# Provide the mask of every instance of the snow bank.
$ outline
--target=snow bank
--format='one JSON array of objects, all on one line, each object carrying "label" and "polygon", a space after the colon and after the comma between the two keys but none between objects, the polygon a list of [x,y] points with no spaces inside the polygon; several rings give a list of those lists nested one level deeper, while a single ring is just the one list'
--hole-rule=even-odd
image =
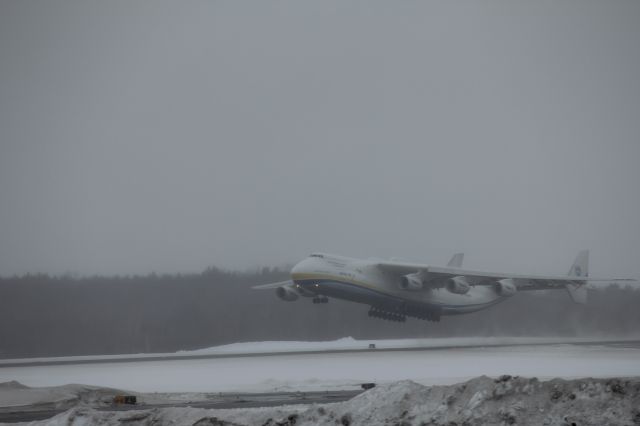
[{"label": "snow bank", "polygon": [[498,425],[521,424],[550,425],[619,425],[640,424],[640,379],[590,379],[567,380],[557,379],[541,383],[538,379],[504,376],[494,379],[484,376],[455,385],[426,387],[411,381],[402,381],[376,387],[346,402],[329,404],[248,409],[214,410],[183,408],[169,408],[123,412],[106,412],[84,408],[72,409],[47,421],[33,422],[33,426],[82,425],[131,425],[168,424],[201,426],[206,425],[344,425],[478,425],[485,424]]},{"label": "snow bank", "polygon": [[11,408],[13,409],[22,407],[26,409],[35,410],[47,408],[66,408],[81,404],[85,404],[97,406],[110,404],[113,398],[116,394],[126,394],[128,392],[114,389],[75,384],[71,384],[60,386],[32,388],[15,381],[0,383],[0,409]]},{"label": "snow bank", "polygon": [[505,376],[495,379],[484,376],[457,385],[425,387],[409,381],[376,388],[344,403],[331,407],[327,416],[317,416],[310,410],[301,415],[302,424],[330,425],[334,419],[348,419],[350,424],[398,424],[402,425],[423,424],[443,425],[460,424],[521,424],[544,425],[601,425],[630,424],[633,420],[640,421],[640,412],[636,410],[640,402],[640,379],[623,380],[615,379],[584,379],[568,381],[560,379],[544,382],[534,379]]},{"label": "snow bank", "polygon": [[[503,337],[476,337],[436,338],[361,340],[357,340],[351,337],[347,337],[331,341],[272,341],[236,343],[189,351],[180,351],[176,354],[185,355],[202,355],[293,352],[349,350],[367,349],[369,344],[375,344],[377,349],[402,349],[465,347],[477,347],[501,345],[528,345],[585,343],[592,342],[597,339],[585,337]],[[617,339],[609,337],[605,341],[623,341],[632,339],[628,336]],[[638,340],[640,337],[633,339]]]},{"label": "snow bank", "polygon": [[501,345],[532,345],[586,343],[605,343],[609,341],[640,341],[640,335],[627,336],[618,337],[541,337],[472,337],[440,338],[357,340],[351,337],[346,337],[331,341],[265,341],[236,343],[186,351],[180,351],[173,353],[153,353],[54,357],[5,359],[0,360],[0,365],[9,366],[13,364],[36,363],[75,362],[137,360],[152,359],[170,357],[182,357],[187,358],[195,356],[212,355],[230,355],[309,352],[318,351],[363,350],[368,348],[369,344],[373,344],[379,349],[402,349],[468,347],[481,347]]}]

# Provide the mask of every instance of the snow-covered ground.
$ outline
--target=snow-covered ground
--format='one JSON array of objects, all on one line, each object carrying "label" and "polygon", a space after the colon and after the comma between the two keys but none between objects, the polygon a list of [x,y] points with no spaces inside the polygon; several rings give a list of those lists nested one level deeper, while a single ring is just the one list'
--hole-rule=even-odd
[{"label": "snow-covered ground", "polygon": [[481,377],[455,385],[426,387],[408,380],[380,386],[365,392],[348,401],[338,403],[260,408],[216,410],[183,407],[123,412],[99,411],[84,407],[69,410],[49,420],[31,423],[32,426],[131,425],[167,424],[201,426],[206,425],[228,426],[233,425],[342,425],[350,426],[363,425],[453,425],[457,424],[480,425],[507,425],[514,424],[537,425],[631,425],[640,423],[640,379],[583,379],[567,381],[557,379],[549,382],[541,382],[534,378],[503,376],[496,379]]},{"label": "snow-covered ground", "polygon": [[[377,349],[395,349],[438,348],[480,346],[513,345],[528,345],[570,343],[580,343],[597,341],[602,339],[579,337],[570,338],[566,337],[474,337],[440,338],[394,339],[372,340],[358,340],[348,337],[332,341],[307,342],[303,341],[275,341],[236,343],[191,351],[181,351],[177,354],[196,355],[237,354],[252,353],[295,352],[320,351],[351,350],[366,349],[370,343],[375,345]],[[607,338],[606,341],[620,341],[631,340],[627,337]],[[640,340],[640,334],[634,340]]]},{"label": "snow-covered ground", "polygon": [[492,337],[423,338],[409,339],[357,340],[351,337],[347,337],[331,341],[268,341],[236,343],[195,350],[166,353],[143,353],[137,354],[103,355],[7,359],[0,359],[0,366],[9,364],[65,362],[103,360],[118,360],[135,358],[144,359],[175,357],[182,357],[186,358],[205,355],[235,355],[265,353],[353,350],[366,349],[371,342],[379,349],[416,348],[433,348],[457,346],[523,345],[538,344],[579,343],[598,341],[623,341],[627,340],[640,341],[640,333],[636,336],[609,336],[605,338],[589,337]]},{"label": "snow-covered ground", "polygon": [[[182,353],[183,357],[172,360],[123,361],[102,359],[102,363],[22,366],[3,361],[0,370],[0,411],[59,409],[74,407],[54,418],[31,425],[135,425],[160,424],[195,425],[330,425],[338,424],[359,425],[382,424],[416,425],[423,424],[506,424],[591,425],[640,424],[640,347],[639,343],[577,345],[556,340],[515,338],[359,341],[348,338],[332,342],[266,342],[237,344]],[[364,382],[376,382],[378,386],[348,401],[337,403],[242,409],[212,410],[186,407],[158,408],[125,412],[97,411],[94,407],[106,407],[115,394],[132,391],[146,403],[184,402],[211,399],[215,392],[262,392],[354,389]],[[355,352],[327,352],[334,350],[366,349],[373,342],[378,349]],[[208,354],[229,356],[197,359],[188,356]],[[74,361],[78,358],[58,358],[57,361]],[[67,383],[84,383],[95,386],[71,385]],[[515,346],[490,346],[510,343]],[[557,378],[576,379],[568,382]]]},{"label": "snow-covered ground", "polygon": [[76,405],[80,403],[96,406],[100,403],[110,403],[115,395],[124,393],[118,390],[93,386],[74,384],[70,384],[61,386],[32,388],[15,381],[0,383],[0,409],[8,407],[29,409],[56,408],[64,408]]},{"label": "snow-covered ground", "polygon": [[[80,383],[143,392],[261,392],[336,389],[352,389],[364,382],[389,383],[402,380],[410,380],[425,385],[457,383],[477,376],[486,375],[494,377],[506,374],[542,378],[615,377],[640,376],[640,348],[636,346],[550,344],[538,346],[478,347],[450,348],[461,342],[440,340],[439,348],[427,350],[410,350],[426,342],[414,341],[375,341],[377,347],[406,347],[407,351],[378,351],[308,354],[296,354],[200,359],[183,359],[163,361],[127,362],[19,367],[7,366],[0,368],[0,382],[17,381],[28,386],[56,386],[72,383]],[[366,347],[368,343],[346,339],[322,344],[292,343],[290,347],[330,347],[347,349],[351,346]],[[271,347],[283,350],[281,342],[266,342],[249,346],[260,353]],[[213,352],[238,351],[239,345],[208,349]],[[497,344],[489,340],[483,339],[479,344]]]}]

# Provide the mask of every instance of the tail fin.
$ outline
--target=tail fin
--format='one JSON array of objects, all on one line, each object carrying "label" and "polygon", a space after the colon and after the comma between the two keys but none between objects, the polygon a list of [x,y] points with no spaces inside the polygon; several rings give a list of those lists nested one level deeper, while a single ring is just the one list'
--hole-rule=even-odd
[{"label": "tail fin", "polygon": [[457,268],[461,268],[463,263],[464,253],[456,253],[456,255],[455,253],[449,262],[448,262],[447,266]]},{"label": "tail fin", "polygon": [[586,277],[588,276],[588,266],[589,250],[584,250],[579,252],[568,274],[569,276]]},{"label": "tail fin", "polygon": [[[568,274],[571,277],[588,277],[588,266],[589,250],[584,250],[579,252]],[[573,301],[577,303],[584,304],[587,302],[587,286],[583,283],[567,283],[566,288]]]}]

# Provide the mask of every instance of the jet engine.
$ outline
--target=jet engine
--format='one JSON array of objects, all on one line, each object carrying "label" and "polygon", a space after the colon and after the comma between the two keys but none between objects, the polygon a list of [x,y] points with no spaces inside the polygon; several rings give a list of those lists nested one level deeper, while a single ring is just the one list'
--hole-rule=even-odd
[{"label": "jet engine", "polygon": [[405,290],[417,291],[423,289],[423,282],[418,273],[413,273],[415,274],[410,274],[402,276],[399,286],[400,289]]},{"label": "jet engine", "polygon": [[294,290],[287,286],[283,286],[276,289],[276,293],[277,297],[285,301],[295,301],[299,298],[298,294]]},{"label": "jet engine", "polygon": [[518,291],[512,279],[508,278],[506,279],[498,280],[494,285],[494,290],[499,296],[508,297],[512,296]]},{"label": "jet engine", "polygon": [[457,294],[466,294],[470,288],[469,284],[464,276],[457,276],[447,280],[446,288],[449,292]]}]

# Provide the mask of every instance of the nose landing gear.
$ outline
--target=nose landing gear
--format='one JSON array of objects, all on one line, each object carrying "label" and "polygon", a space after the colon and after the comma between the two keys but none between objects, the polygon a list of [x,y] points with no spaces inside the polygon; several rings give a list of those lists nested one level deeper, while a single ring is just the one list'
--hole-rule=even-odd
[{"label": "nose landing gear", "polygon": [[328,303],[328,298],[324,296],[317,296],[312,298],[312,300],[314,304],[317,304]]}]

